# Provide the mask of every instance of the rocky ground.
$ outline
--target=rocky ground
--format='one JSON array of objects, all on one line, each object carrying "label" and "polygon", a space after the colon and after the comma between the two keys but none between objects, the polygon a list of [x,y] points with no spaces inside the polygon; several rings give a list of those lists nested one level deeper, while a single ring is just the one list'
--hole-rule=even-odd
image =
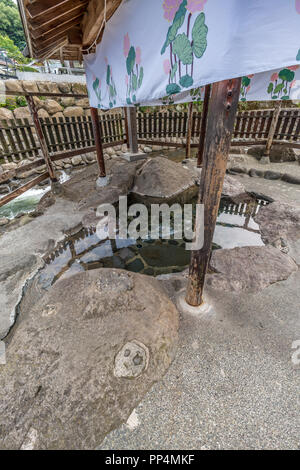
[{"label": "rocky ground", "polygon": [[[94,164],[77,171],[55,198],[49,194],[43,198],[36,212],[24,222],[2,232],[0,239],[0,337],[5,337],[19,312],[18,322],[5,339],[7,347],[7,366],[0,366],[0,377],[3,384],[1,401],[0,448],[93,448],[99,446],[104,435],[115,429],[100,446],[108,449],[279,448],[299,448],[299,420],[296,411],[299,401],[299,368],[291,360],[293,342],[300,339],[299,304],[300,198],[296,186],[282,181],[268,181],[243,174],[226,176],[224,194],[233,199],[245,193],[266,194],[273,203],[261,209],[257,218],[266,246],[215,251],[206,288],[206,301],[210,308],[207,314],[197,317],[182,312],[178,299],[186,285],[186,273],[155,279],[108,269],[79,274],[60,281],[46,294],[42,292],[32,297],[29,287],[21,311],[17,307],[25,285],[44,264],[43,259],[66,235],[97,224],[96,209],[103,202],[115,203],[119,197],[141,187],[140,179],[147,181],[142,196],[145,200],[158,197],[162,203],[175,191],[178,198],[189,188],[195,189],[198,172],[194,165],[169,162],[162,158],[131,163],[115,156],[106,160],[111,183],[101,190],[96,189],[97,169]],[[173,358],[177,343],[177,311],[180,315],[178,352],[166,376],[162,378]],[[133,411],[134,419],[121,426]],[[184,176],[177,181],[174,190],[174,180],[182,171]],[[167,178],[157,178],[162,168]]]}]

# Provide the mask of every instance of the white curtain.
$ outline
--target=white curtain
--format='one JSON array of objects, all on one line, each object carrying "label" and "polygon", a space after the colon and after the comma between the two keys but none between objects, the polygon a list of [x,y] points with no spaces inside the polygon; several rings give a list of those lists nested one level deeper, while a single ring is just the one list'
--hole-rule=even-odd
[{"label": "white curtain", "polygon": [[300,0],[124,0],[114,16],[107,22],[102,41],[98,46],[94,54],[85,55],[87,82],[91,106],[105,109],[139,104],[148,105],[194,101],[203,99],[203,85],[230,78],[243,77],[241,93],[241,100],[273,100],[300,99]]}]

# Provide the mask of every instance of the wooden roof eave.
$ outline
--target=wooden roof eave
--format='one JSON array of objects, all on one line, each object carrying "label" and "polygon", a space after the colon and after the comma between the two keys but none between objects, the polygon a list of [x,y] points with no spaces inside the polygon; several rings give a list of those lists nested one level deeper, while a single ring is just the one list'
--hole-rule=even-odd
[{"label": "wooden roof eave", "polygon": [[74,57],[82,58],[82,49],[85,49],[100,42],[103,34],[106,19],[107,22],[115,12],[122,2],[122,0],[106,0],[106,9],[104,0],[18,0],[18,4],[24,28],[25,34],[30,56],[41,60],[46,57],[49,59],[58,57],[64,60],[74,60]]}]

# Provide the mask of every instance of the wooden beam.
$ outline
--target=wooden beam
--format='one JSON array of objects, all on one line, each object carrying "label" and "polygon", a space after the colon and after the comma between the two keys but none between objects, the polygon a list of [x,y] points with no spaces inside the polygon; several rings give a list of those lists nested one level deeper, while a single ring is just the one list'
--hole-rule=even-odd
[{"label": "wooden beam", "polygon": [[203,105],[202,114],[199,144],[197,162],[197,167],[200,168],[202,164],[203,158],[206,131],[207,125],[207,121],[209,102],[211,90],[211,85],[209,84],[205,86],[205,92]]},{"label": "wooden beam", "polygon": [[99,168],[99,176],[101,177],[105,177],[106,175],[105,165],[104,158],[102,143],[101,129],[100,124],[98,112],[97,108],[91,108],[93,107],[90,108],[91,112],[91,117],[95,143],[97,156],[97,160]]},{"label": "wooden beam", "polygon": [[41,175],[37,177],[5,196],[3,196],[0,200],[0,207],[1,207],[11,201],[25,192],[35,186],[49,177],[49,174],[50,173],[46,172]]},{"label": "wooden beam", "polygon": [[126,109],[128,128],[129,148],[130,152],[134,154],[138,153],[138,149],[137,128],[137,123],[136,108],[134,107],[127,107]]},{"label": "wooden beam", "polygon": [[[58,40],[64,39],[67,40],[69,45],[76,45],[80,46],[82,42],[82,35],[79,28],[78,27],[74,27],[74,28],[55,36],[55,39]],[[48,38],[50,39],[40,40],[33,40],[32,43],[33,46],[36,51],[45,49],[46,48],[52,45],[53,45],[53,38]]]},{"label": "wooden beam", "polygon": [[269,162],[270,153],[273,142],[274,137],[281,109],[281,101],[278,101],[274,110],[273,109],[273,114],[270,128],[267,140],[267,142],[264,154],[264,159],[265,163]]},{"label": "wooden beam", "polygon": [[[100,31],[101,26],[103,25],[105,5],[105,0],[90,0],[87,10],[85,14],[82,22],[83,40],[83,46],[90,46],[95,40]],[[111,17],[119,6],[123,0],[106,0],[106,22]]]},{"label": "wooden beam", "polygon": [[[62,17],[65,16],[73,17],[75,12],[80,9],[81,10],[87,7],[88,1],[86,0],[67,0],[52,8],[47,10],[44,8],[44,12],[34,18],[30,17],[28,19],[29,24],[32,29],[38,29],[46,24],[50,24]],[[41,12],[45,6],[44,2],[39,2],[40,8],[41,6]]]},{"label": "wooden beam", "polygon": [[49,12],[54,11],[60,6],[67,3],[69,1],[67,0],[43,0],[42,2],[40,1],[35,1],[31,3],[29,3],[26,7],[26,9],[30,18],[35,18],[39,16],[47,14]]},{"label": "wooden beam", "polygon": [[78,13],[78,14],[71,18],[66,18],[64,22],[63,20],[54,22],[52,25],[47,25],[42,27],[38,30],[31,30],[30,33],[32,38],[36,40],[43,38],[47,39],[51,37],[55,38],[56,35],[69,30],[75,26],[79,26],[81,22],[82,17],[82,13]]},{"label": "wooden beam", "polygon": [[193,111],[193,102],[190,102],[188,106],[188,114],[187,127],[186,146],[186,158],[189,159],[191,155],[191,143],[192,131]]},{"label": "wooden beam", "polygon": [[52,183],[56,183],[58,181],[56,177],[54,168],[52,164],[44,134],[43,133],[42,127],[39,119],[37,109],[33,97],[29,96],[26,96],[27,101],[32,117],[35,127],[40,145],[45,162],[50,179]]},{"label": "wooden beam", "polygon": [[211,254],[212,244],[224,179],[226,171],[228,157],[240,93],[241,79],[234,79],[218,82],[213,84],[208,113],[204,157],[199,190],[198,204],[204,204],[204,242],[203,247],[192,252],[191,259],[186,297],[186,301],[189,305],[198,306],[203,302],[203,291],[206,274]]},{"label": "wooden beam", "polygon": [[61,48],[62,48],[68,44],[68,40],[66,37],[65,39],[61,39],[60,41],[49,47],[42,50],[35,50],[36,52],[35,51],[36,56],[38,56],[40,60],[44,60],[47,59],[52,56],[55,52]]}]

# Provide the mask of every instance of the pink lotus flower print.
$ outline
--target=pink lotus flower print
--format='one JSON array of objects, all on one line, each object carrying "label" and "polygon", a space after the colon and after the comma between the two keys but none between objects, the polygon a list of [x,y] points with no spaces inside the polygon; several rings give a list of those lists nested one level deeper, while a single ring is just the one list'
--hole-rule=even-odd
[{"label": "pink lotus flower print", "polygon": [[141,49],[140,47],[136,47],[136,64],[139,65],[141,64]]},{"label": "pink lotus flower print", "polygon": [[123,48],[124,52],[124,56],[127,57],[130,49],[130,43],[129,34],[127,33],[124,38],[124,44]]},{"label": "pink lotus flower print", "polygon": [[291,66],[287,67],[289,70],[294,71],[298,70],[298,69],[300,66],[300,65],[293,65],[295,66]]},{"label": "pink lotus flower print", "polygon": [[273,82],[277,81],[279,77],[278,78],[278,73],[273,73],[271,77],[270,81]]},{"label": "pink lotus flower print", "polygon": [[163,4],[164,14],[164,18],[171,22],[172,20],[173,22],[176,13],[180,5],[182,0],[164,0]]},{"label": "pink lotus flower print", "polygon": [[170,71],[171,71],[171,67],[170,60],[168,59],[166,59],[163,64],[164,69],[164,73],[167,75],[169,75]]},{"label": "pink lotus flower print", "polygon": [[207,1],[208,0],[188,0],[186,8],[190,13],[194,13],[203,11],[204,10],[204,6]]}]

